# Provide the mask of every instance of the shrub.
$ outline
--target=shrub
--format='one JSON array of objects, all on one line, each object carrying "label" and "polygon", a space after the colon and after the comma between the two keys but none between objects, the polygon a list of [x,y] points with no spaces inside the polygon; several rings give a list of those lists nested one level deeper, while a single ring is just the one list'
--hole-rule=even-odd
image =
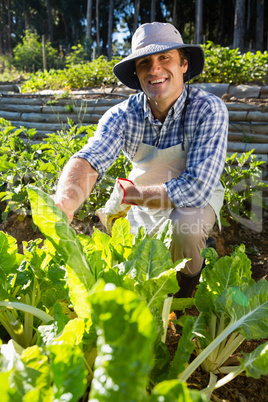
[{"label": "shrub", "polygon": [[[29,72],[34,72],[38,70],[43,68],[42,44],[36,34],[27,30],[24,39],[23,37],[23,42],[15,47],[14,52],[14,66],[18,69],[23,70]],[[50,41],[45,44],[46,53],[47,69],[57,66],[57,51],[51,47]]]},{"label": "shrub", "polygon": [[263,83],[267,82],[268,74],[267,76],[268,64],[268,52],[261,53],[259,50],[255,53],[249,52],[243,54],[237,49],[232,49],[218,45],[216,45],[212,42],[208,41],[206,45],[202,45],[205,55],[205,65],[203,73],[196,79],[200,82],[207,82],[230,83],[240,84],[258,80],[262,81]]}]

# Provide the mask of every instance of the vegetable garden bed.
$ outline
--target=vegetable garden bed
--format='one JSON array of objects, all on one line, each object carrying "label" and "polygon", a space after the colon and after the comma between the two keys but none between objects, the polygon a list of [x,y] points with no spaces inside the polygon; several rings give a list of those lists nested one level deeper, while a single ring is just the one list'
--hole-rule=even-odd
[{"label": "vegetable garden bed", "polygon": [[[184,394],[187,401],[205,401],[201,393],[189,395],[188,389],[173,381],[180,370],[190,389],[199,391],[206,388],[212,377],[204,369],[210,361],[185,375],[181,366],[196,359],[191,336],[185,339],[168,329],[166,342],[160,347],[160,308],[167,294],[167,288],[161,295],[158,304],[154,299],[156,282],[161,281],[168,284],[169,292],[175,292],[175,269],[170,262],[166,246],[170,243],[168,227],[157,239],[147,240],[142,231],[134,244],[124,223],[118,225],[113,239],[107,236],[102,226],[93,222],[92,216],[85,218],[85,213],[79,213],[71,225],[73,232],[52,205],[49,199],[37,199],[33,189],[31,195],[35,226],[23,198],[29,189],[24,179],[36,180],[33,172],[39,171],[37,184],[51,190],[55,184],[50,176],[56,167],[63,165],[65,152],[62,147],[66,142],[64,135],[52,136],[43,150],[49,150],[42,160],[39,148],[24,147],[17,137],[10,134],[9,127],[4,126],[5,136],[10,142],[2,158],[2,172],[11,183],[2,211],[10,200],[11,207],[1,215],[7,220],[0,222],[0,262],[2,313],[12,321],[9,335],[1,327],[1,338],[6,345],[12,333],[19,344],[15,349],[6,349],[6,360],[2,361],[4,369],[0,375],[1,384],[12,384],[11,389],[3,388],[7,400],[53,400],[86,401],[90,395],[90,401],[158,401],[175,402],[178,394]],[[208,253],[208,262],[218,264],[233,276],[233,282],[225,294],[226,304],[219,299],[216,304],[223,309],[236,322],[241,307],[246,311],[250,298],[248,292],[255,288],[254,304],[257,299],[262,309],[254,319],[258,328],[253,325],[245,340],[231,353],[231,363],[237,364],[243,353],[250,353],[268,342],[267,320],[268,238],[268,214],[264,212],[256,228],[229,220],[229,226],[224,226],[220,234],[216,227],[214,235],[220,260]],[[247,401],[266,401],[268,392],[267,359],[267,347],[260,353],[262,367],[254,367],[256,379],[242,374],[211,393],[210,400]],[[186,300],[186,325],[191,326],[203,307],[200,303],[202,293],[209,296],[202,284],[196,293],[196,305],[192,307],[192,301]],[[38,307],[37,318],[33,318],[28,310],[23,312],[4,303],[8,301]],[[105,201],[101,191],[108,191],[112,184],[108,178],[106,184],[91,202],[90,209]],[[20,176],[19,169],[20,159],[16,160],[13,153],[7,158],[5,153],[14,146],[24,160],[22,166],[27,169]],[[74,128],[68,139],[69,152],[75,147],[79,132]],[[96,284],[96,277],[114,285],[105,291],[103,283]],[[147,376],[153,366],[147,387],[154,395],[145,394]],[[91,309],[95,327],[92,332],[89,313]],[[204,273],[205,281],[209,279],[210,266]],[[111,177],[120,176],[117,165]],[[54,157],[53,166],[48,162],[51,151]],[[143,267],[152,268],[143,278]],[[92,373],[95,368],[95,381],[91,387]],[[157,333],[157,349],[152,343]],[[258,166],[253,165],[251,172],[258,171]],[[215,295],[218,291],[216,286],[211,293]],[[251,304],[247,315],[252,316]],[[237,248],[241,244],[245,244],[245,254],[242,247]],[[68,292],[66,282],[70,288],[71,301]],[[10,270],[9,276],[5,278],[6,270]],[[131,290],[135,288],[137,293],[135,297]],[[217,372],[218,380],[224,375]],[[88,290],[93,287],[95,296]],[[228,334],[226,342],[234,335]],[[97,354],[96,366],[92,365]],[[48,238],[56,250],[44,238]],[[43,322],[37,334],[35,330]],[[229,265],[225,267],[223,261],[227,261]],[[12,174],[15,165],[17,170]],[[151,354],[153,348],[153,362]]]},{"label": "vegetable garden bed", "polygon": [[[230,255],[234,250],[236,246],[242,243],[246,245],[246,252],[252,263],[252,277],[257,281],[268,278],[268,234],[267,217],[265,217],[263,223],[262,231],[257,233],[233,221],[229,227],[224,227],[221,233],[215,228],[214,236],[217,243],[217,250],[220,256]],[[268,386],[268,376],[266,375],[256,379],[243,375],[236,378],[223,387],[215,390],[211,396],[211,401],[244,401],[251,402],[267,400]],[[4,223],[0,223],[0,229],[17,239],[19,250],[22,250],[22,241],[39,238],[45,239],[37,227],[33,228],[31,217],[27,217],[22,221],[15,213]],[[94,228],[105,231],[100,223],[94,223],[90,219],[74,220],[72,226],[77,234],[84,235],[92,235]],[[187,381],[189,388],[197,390],[204,389],[207,385],[210,377],[199,367],[189,378]],[[263,343],[268,341],[268,334],[264,333],[263,338],[256,340],[244,341],[237,351],[233,355],[234,359],[242,356],[241,352],[249,353]],[[166,343],[172,360],[177,348],[181,336],[168,329]],[[196,316],[197,310],[193,307],[185,310],[189,316]],[[85,393],[83,400],[87,400],[88,394],[88,389]],[[112,401],[117,399],[108,399]],[[103,399],[96,399],[100,401]],[[130,399],[123,399],[127,401]]]}]

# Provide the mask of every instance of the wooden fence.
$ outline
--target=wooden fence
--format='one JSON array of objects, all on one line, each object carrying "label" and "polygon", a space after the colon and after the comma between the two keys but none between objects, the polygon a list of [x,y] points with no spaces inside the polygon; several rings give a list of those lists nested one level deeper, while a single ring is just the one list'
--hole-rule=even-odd
[{"label": "wooden fence", "polygon": [[[88,91],[82,92],[80,91],[64,99],[62,95],[54,96],[50,94],[44,95],[31,95],[2,93],[0,97],[0,117],[10,121],[15,127],[36,128],[36,134],[33,141],[40,142],[48,134],[69,128],[70,120],[75,124],[82,125],[97,124],[101,116],[111,107],[117,104],[127,98],[128,94],[124,93],[109,93],[93,91]],[[263,181],[268,184],[268,105],[250,104],[236,98],[236,102],[230,101],[230,95],[226,103],[229,113],[229,122],[228,153],[232,153],[236,152],[239,154],[254,149],[257,159],[265,162],[263,173]],[[263,98],[268,96],[268,87],[264,87]],[[268,194],[265,195],[268,204]],[[209,88],[211,93],[213,88]]]}]

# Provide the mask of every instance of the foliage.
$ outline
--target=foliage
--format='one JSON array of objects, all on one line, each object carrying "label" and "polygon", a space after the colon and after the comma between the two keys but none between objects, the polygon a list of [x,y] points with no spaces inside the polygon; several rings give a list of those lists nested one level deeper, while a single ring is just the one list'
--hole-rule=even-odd
[{"label": "foliage", "polygon": [[33,92],[49,88],[52,89],[59,89],[66,88],[70,89],[110,85],[114,85],[117,81],[117,80],[112,71],[113,67],[119,60],[119,58],[115,58],[109,62],[107,60],[103,55],[91,62],[76,64],[69,63],[66,68],[57,70],[53,69],[43,72],[39,70],[36,74],[32,74],[29,80],[24,83],[21,88],[21,92]]},{"label": "foliage", "polygon": [[[194,81],[203,82],[234,83],[236,84],[252,82],[257,80],[264,83],[267,81],[268,57],[267,50],[263,53],[259,52],[254,53],[248,52],[242,55],[238,49],[230,49],[208,42],[208,44],[202,46],[205,53],[205,65],[203,73]],[[121,58],[114,58],[109,63],[104,56],[100,56],[99,58],[91,62],[77,64],[69,63],[65,69],[40,72],[31,75],[30,79],[25,82],[22,86],[22,92],[34,92],[43,89],[82,88],[103,85],[113,85],[119,82],[111,71],[113,67]],[[76,51],[78,55],[68,56],[72,59],[80,58],[83,53],[82,48],[78,47]]]},{"label": "foliage", "polygon": [[[23,217],[27,215],[29,211],[29,202],[26,189],[27,184],[33,183],[51,194],[55,192],[58,176],[71,155],[79,149],[86,141],[88,136],[92,135],[93,130],[89,126],[80,128],[74,127],[67,132],[63,131],[56,134],[49,134],[42,144],[30,143],[36,131],[33,129],[28,130],[23,128],[17,129],[4,119],[0,119],[0,169],[1,173],[0,186],[0,199],[8,202],[5,209],[2,213],[2,218],[4,221],[10,211],[16,212]],[[82,131],[87,134],[82,138],[78,137]]]},{"label": "foliage", "polygon": [[76,46],[72,46],[71,51],[66,57],[66,65],[72,65],[81,64],[86,62],[89,60],[89,56],[86,52],[83,46],[80,43]]},{"label": "foliage", "polygon": [[265,206],[262,196],[262,190],[268,187],[261,179],[262,177],[262,172],[261,165],[265,163],[264,161],[258,161],[257,156],[253,154],[254,150],[243,153],[239,156],[235,153],[231,155],[227,155],[224,171],[222,175],[221,180],[225,190],[225,195],[224,204],[221,213],[221,218],[224,224],[228,225],[228,221],[230,218],[242,223],[246,224],[249,220],[257,225],[260,219],[260,213]]},{"label": "foliage", "polygon": [[[14,49],[14,66],[19,70],[23,71],[32,72],[43,69],[43,57],[42,44],[36,34],[30,31],[26,31],[22,43],[17,45]],[[57,51],[53,48],[48,41],[45,46],[47,70],[58,65],[57,55]]]},{"label": "foliage", "polygon": [[[8,257],[0,259],[0,271],[2,276],[0,314],[20,311],[25,307],[19,298],[43,280],[47,289],[52,272],[64,294],[57,294],[48,306],[44,303],[38,305],[37,312],[30,304],[27,311],[37,318],[36,329],[39,336],[36,343],[31,346],[21,346],[13,339],[1,347],[0,364],[0,378],[3,382],[2,395],[6,400],[26,400],[34,396],[40,400],[65,400],[76,401],[83,396],[88,384],[90,400],[124,401],[127,395],[134,400],[146,402],[186,400],[204,402],[214,389],[226,383],[230,378],[230,373],[218,381],[216,376],[231,372],[233,377],[245,371],[246,375],[258,378],[263,374],[267,374],[267,344],[262,345],[239,361],[239,366],[225,368],[224,362],[244,339],[260,339],[268,328],[268,283],[264,279],[256,283],[251,279],[250,260],[246,257],[243,246],[238,247],[231,257],[218,258],[214,249],[203,250],[207,263],[194,302],[200,313],[197,317],[183,317],[183,332],[172,364],[163,337],[163,308],[168,295],[178,290],[176,272],[184,266],[185,261],[172,263],[169,251],[172,230],[169,220],[152,239],[141,229],[136,236],[132,235],[127,220],[116,220],[111,237],[95,229],[92,237],[77,235],[69,225],[66,217],[47,194],[36,188],[30,186],[28,190],[31,201],[33,219],[47,239],[45,245],[39,248],[36,242],[31,243],[25,256],[18,256],[14,238],[1,234],[3,254]],[[209,387],[200,392],[190,391],[185,381],[201,365],[212,377]],[[58,297],[65,297],[74,314],[66,316],[59,304]],[[173,300],[173,309],[189,305],[188,299]],[[20,278],[10,276],[15,270],[15,265],[21,274]],[[27,283],[28,287],[20,287],[16,296],[16,285]],[[198,356],[192,360],[191,354],[195,348]],[[36,272],[37,280],[32,284],[32,273]],[[43,307],[49,308],[50,318]],[[12,292],[16,302],[9,299]],[[67,286],[63,277],[63,273],[67,278]],[[4,304],[6,296],[10,304]],[[8,296],[3,292],[3,288],[7,289]],[[20,267],[27,267],[25,272]],[[24,318],[20,316],[21,325]],[[40,317],[40,310],[44,317]]]},{"label": "foliage", "polygon": [[[23,219],[29,212],[29,201],[26,188],[27,184],[31,183],[49,194],[54,194],[58,180],[63,168],[72,155],[83,147],[95,131],[95,126],[79,126],[73,125],[70,120],[69,129],[59,131],[59,132],[47,135],[42,144],[32,143],[31,140],[34,136],[36,131],[33,128],[28,130],[23,128],[17,129],[4,119],[0,119],[0,170],[1,174],[0,183],[0,200],[6,202],[6,206],[1,216],[2,220],[6,220],[9,213],[14,212],[18,213]],[[130,162],[121,154],[118,160],[110,167],[101,183],[95,187],[90,197],[81,208],[78,217],[82,219],[87,216],[93,214],[95,210],[104,205],[113,189],[116,177],[127,177],[130,170]]]},{"label": "foliage", "polygon": [[205,64],[203,73],[198,78],[199,82],[225,83],[236,84],[248,83],[252,81],[259,81],[264,83],[267,82],[268,77],[267,73],[268,67],[268,52],[264,51],[262,54],[259,50],[255,53],[249,51],[243,54],[238,49],[232,49],[218,45],[216,45],[212,42],[208,41],[206,45],[202,45],[205,55]]},{"label": "foliage", "polygon": [[[210,382],[208,388],[203,390],[209,397],[213,390],[225,384],[244,371],[247,376],[255,375],[259,379],[261,374],[267,374],[268,342],[249,354],[244,355],[244,360],[239,358],[239,366],[228,366],[228,359],[245,339],[263,339],[263,333],[267,333],[268,323],[267,315],[268,303],[268,281],[262,280],[255,282],[251,277],[251,263],[245,254],[245,247],[241,244],[232,255],[218,258],[216,251],[212,249],[203,250],[203,255],[206,259],[207,265],[202,272],[202,280],[198,287],[195,297],[195,305],[199,312],[198,317],[187,318],[183,332],[183,337],[190,339],[193,335],[196,340],[193,344],[197,357],[184,371],[180,366],[175,372],[181,381],[186,381],[201,363],[204,371],[210,373]],[[217,381],[217,374],[222,377],[223,373],[228,375]],[[174,358],[175,364],[179,360],[179,354]],[[180,340],[177,353],[181,353]],[[192,352],[189,344],[189,354]]]}]

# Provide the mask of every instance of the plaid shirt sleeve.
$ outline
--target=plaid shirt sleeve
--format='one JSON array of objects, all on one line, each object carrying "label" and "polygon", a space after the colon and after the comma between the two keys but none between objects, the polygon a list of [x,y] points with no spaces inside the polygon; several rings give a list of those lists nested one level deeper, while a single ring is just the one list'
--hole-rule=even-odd
[{"label": "plaid shirt sleeve", "polygon": [[186,136],[190,144],[189,150],[187,154],[187,159],[186,168],[177,178],[165,183],[168,196],[177,207],[202,207],[206,206],[213,192],[219,183],[222,172],[224,168],[227,148],[228,126],[228,111],[223,101],[215,96],[206,94],[206,96],[199,98],[196,102],[192,102],[190,109],[185,120],[185,126]]},{"label": "plaid shirt sleeve", "polygon": [[87,144],[79,151],[72,156],[72,158],[81,158],[86,159],[99,174],[97,182],[100,182],[106,172],[119,156],[121,149],[131,160],[138,148],[139,144],[142,140],[144,122],[142,109],[139,105],[140,100],[135,97],[131,97],[126,101],[113,107],[106,112],[99,121],[97,129],[93,137],[89,138]]}]

